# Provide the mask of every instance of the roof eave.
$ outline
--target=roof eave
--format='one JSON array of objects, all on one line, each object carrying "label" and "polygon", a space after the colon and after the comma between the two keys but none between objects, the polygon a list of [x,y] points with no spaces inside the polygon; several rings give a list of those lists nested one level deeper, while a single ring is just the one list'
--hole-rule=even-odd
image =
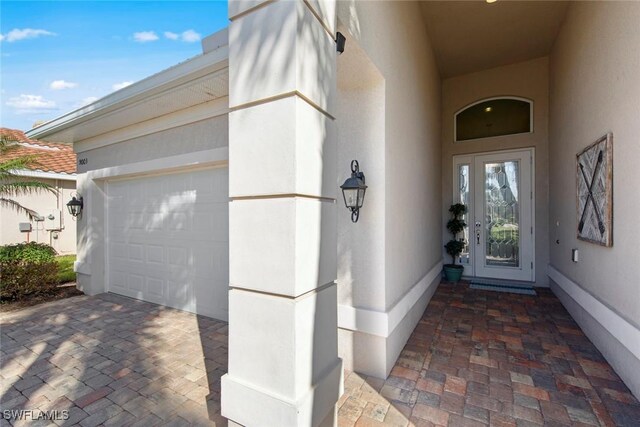
[{"label": "roof eave", "polygon": [[71,174],[62,172],[47,171],[35,170],[28,170],[24,169],[20,170],[14,171],[15,175],[34,178],[47,179],[53,179],[73,181],[77,181],[77,174],[75,173]]},{"label": "roof eave", "polygon": [[[106,96],[86,106],[68,113],[30,130],[24,133],[31,139],[46,139],[64,130],[100,116],[129,106],[145,98],[162,93],[190,81],[228,67],[228,46],[222,46],[215,50],[195,57],[142,80]],[[63,140],[60,142],[75,142],[72,140]]]}]

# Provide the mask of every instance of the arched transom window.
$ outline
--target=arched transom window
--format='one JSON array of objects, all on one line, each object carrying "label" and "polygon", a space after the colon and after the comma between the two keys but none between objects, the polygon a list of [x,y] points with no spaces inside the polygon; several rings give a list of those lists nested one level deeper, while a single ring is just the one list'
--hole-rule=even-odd
[{"label": "arched transom window", "polygon": [[458,142],[482,138],[533,132],[533,102],[524,98],[510,97],[500,97],[482,100],[465,107],[455,114],[454,133],[454,140]]}]

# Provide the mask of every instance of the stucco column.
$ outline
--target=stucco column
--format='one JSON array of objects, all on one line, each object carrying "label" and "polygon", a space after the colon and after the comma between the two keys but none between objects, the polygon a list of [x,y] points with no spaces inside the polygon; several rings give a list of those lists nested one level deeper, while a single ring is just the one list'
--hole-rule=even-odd
[{"label": "stucco column", "polygon": [[334,109],[336,89],[335,0],[263,1],[230,1],[229,58],[229,192],[231,197],[229,216],[230,262],[229,322],[229,370],[222,380],[222,414],[236,424],[274,426],[314,426],[335,423],[335,405],[341,390],[342,361],[337,357],[336,234],[336,197],[337,193]]}]

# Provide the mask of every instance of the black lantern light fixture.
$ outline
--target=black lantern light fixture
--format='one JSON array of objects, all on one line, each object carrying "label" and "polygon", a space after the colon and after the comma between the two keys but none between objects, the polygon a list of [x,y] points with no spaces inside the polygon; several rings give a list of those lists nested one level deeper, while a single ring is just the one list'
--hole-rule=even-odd
[{"label": "black lantern light fixture", "polygon": [[69,212],[73,217],[77,217],[82,213],[83,207],[83,199],[81,196],[77,195],[77,197],[72,195],[72,199],[67,203],[67,207]]},{"label": "black lantern light fixture", "polygon": [[351,218],[354,223],[358,221],[359,217],[359,209],[363,206],[364,198],[367,187],[365,184],[365,177],[364,173],[359,171],[359,164],[357,160],[353,160],[351,163],[351,177],[346,180],[341,187],[346,207],[351,210]]},{"label": "black lantern light fixture", "polygon": [[341,54],[344,52],[345,48],[346,41],[346,37],[341,33],[337,32],[335,41],[336,43],[336,48],[338,53]]}]

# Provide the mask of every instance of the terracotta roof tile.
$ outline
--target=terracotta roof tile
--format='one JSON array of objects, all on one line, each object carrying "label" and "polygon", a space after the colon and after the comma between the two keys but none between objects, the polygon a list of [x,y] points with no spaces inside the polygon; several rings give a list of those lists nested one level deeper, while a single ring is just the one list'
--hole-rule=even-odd
[{"label": "terracotta roof tile", "polygon": [[16,148],[10,150],[0,155],[0,161],[2,161],[24,156],[34,156],[35,160],[29,167],[30,170],[71,174],[75,174],[77,161],[76,156],[71,145],[67,144],[35,140],[29,139],[22,131],[13,129],[4,128],[0,128],[0,135],[7,138],[10,141],[16,141]]}]

